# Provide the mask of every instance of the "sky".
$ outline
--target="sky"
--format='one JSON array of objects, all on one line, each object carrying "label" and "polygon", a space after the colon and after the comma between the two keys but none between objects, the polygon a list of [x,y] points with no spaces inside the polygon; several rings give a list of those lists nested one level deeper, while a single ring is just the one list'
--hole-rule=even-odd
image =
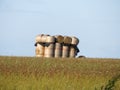
[{"label": "sky", "polygon": [[82,55],[83,55],[87,57],[100,58],[120,58],[120,0],[0,0],[0,55],[11,56],[35,56],[35,45],[34,47],[35,39],[36,35],[40,34],[44,34],[70,36],[76,36],[80,41],[78,47],[80,51],[77,56]]}]

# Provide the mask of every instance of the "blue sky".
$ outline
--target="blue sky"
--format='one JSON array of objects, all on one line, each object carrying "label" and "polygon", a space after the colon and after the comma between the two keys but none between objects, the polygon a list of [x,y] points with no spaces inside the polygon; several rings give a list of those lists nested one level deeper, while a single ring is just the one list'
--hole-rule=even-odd
[{"label": "blue sky", "polygon": [[43,34],[58,35],[62,35],[75,36],[79,38],[80,40],[78,47],[81,52],[77,55],[84,55],[88,57],[112,58],[120,58],[120,5],[120,0],[0,0],[0,55],[15,56],[34,56],[35,54],[35,49],[34,45],[35,41],[35,35],[43,33]]}]

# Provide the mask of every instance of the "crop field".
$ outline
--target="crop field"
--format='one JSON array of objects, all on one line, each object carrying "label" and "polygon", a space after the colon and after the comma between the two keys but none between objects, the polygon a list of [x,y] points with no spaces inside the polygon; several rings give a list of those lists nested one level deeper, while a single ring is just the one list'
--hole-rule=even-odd
[{"label": "crop field", "polygon": [[109,59],[91,58],[46,58],[26,57],[16,57],[0,56],[0,90],[120,90],[120,59]]}]

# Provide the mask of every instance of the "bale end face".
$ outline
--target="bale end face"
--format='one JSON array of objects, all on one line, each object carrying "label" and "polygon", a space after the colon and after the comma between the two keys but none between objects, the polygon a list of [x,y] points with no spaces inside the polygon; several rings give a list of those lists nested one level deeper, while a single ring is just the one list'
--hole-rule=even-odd
[{"label": "bale end face", "polygon": [[67,36],[64,36],[64,43],[67,44],[71,44],[72,40],[72,38]]},{"label": "bale end face", "polygon": [[60,35],[57,35],[55,36],[56,42],[61,43],[63,43],[64,39],[64,37]]}]

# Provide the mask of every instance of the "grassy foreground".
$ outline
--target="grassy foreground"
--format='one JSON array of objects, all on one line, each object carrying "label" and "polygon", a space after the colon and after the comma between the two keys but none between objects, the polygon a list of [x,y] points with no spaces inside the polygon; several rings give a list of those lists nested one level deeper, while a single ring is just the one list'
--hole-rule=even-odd
[{"label": "grassy foreground", "polygon": [[[71,58],[45,58],[25,57],[5,57],[1,56],[0,59],[0,90],[120,90],[120,81],[119,77],[116,76],[119,75],[120,75],[120,60],[116,59],[89,59],[83,59],[77,58],[79,59]],[[110,87],[110,86],[114,89],[108,89],[105,87]],[[112,78],[114,77],[117,77],[117,79]]]}]

